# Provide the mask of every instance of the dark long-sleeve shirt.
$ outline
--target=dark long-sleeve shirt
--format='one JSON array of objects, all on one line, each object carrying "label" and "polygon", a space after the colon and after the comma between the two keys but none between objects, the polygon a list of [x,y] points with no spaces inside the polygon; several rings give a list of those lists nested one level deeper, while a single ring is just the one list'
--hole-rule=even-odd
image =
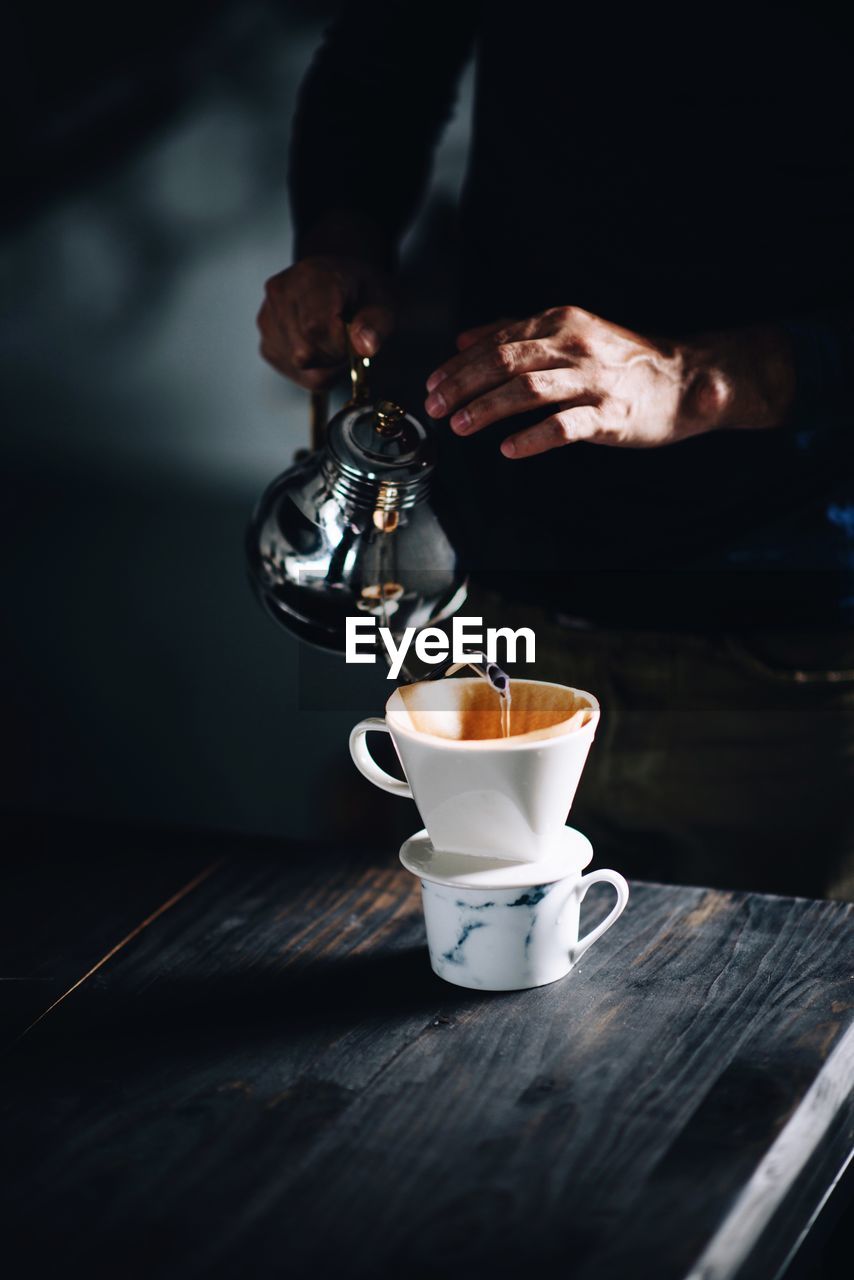
[{"label": "dark long-sleeve shirt", "polygon": [[850,386],[854,362],[854,138],[849,85],[850,47],[832,4],[762,7],[724,3],[702,8],[444,3],[416,6],[388,1],[347,6],[331,26],[302,88],[292,147],[291,188],[298,240],[329,211],[344,206],[372,218],[394,245],[411,219],[426,186],[433,146],[453,106],[459,74],[472,50],[478,58],[472,139],[461,207],[463,325],[572,303],[641,333],[674,337],[770,322],[786,327],[794,343],[797,384],[795,411],[783,429],[719,431],[651,451],[578,444],[518,463],[505,460],[496,447],[519,418],[460,441],[439,427],[445,493],[473,567],[519,593],[549,599],[564,612],[607,618],[702,623],[838,621],[851,605],[854,425]]}]

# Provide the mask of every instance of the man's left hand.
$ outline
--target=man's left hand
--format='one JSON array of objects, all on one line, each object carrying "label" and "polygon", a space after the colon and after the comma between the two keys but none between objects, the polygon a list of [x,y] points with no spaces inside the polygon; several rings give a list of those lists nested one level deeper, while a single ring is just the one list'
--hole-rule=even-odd
[{"label": "man's left hand", "polygon": [[542,409],[545,415],[539,423],[508,437],[500,447],[505,457],[523,458],[578,441],[634,448],[661,446],[720,428],[765,428],[783,424],[793,396],[794,378],[787,339],[779,330],[762,328],[719,334],[683,342],[648,339],[575,307],[555,307],[523,321],[500,322],[462,333],[457,340],[459,353],[435,371],[427,381],[426,411],[435,419],[450,415],[451,429],[464,436],[521,413]]}]

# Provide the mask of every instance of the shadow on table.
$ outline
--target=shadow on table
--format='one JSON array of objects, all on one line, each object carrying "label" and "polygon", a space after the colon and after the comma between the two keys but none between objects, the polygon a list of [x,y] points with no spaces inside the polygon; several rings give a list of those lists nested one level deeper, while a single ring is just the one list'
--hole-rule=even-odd
[{"label": "shadow on table", "polygon": [[353,954],[276,968],[253,967],[237,974],[158,979],[139,990],[115,980],[108,986],[80,990],[17,1043],[21,1050],[62,1040],[62,1052],[89,1057],[110,1047],[138,1043],[148,1057],[182,1056],[235,1045],[260,1047],[261,1042],[274,1052],[285,1044],[307,1037],[337,1038],[358,1028],[386,1025],[400,1019],[451,1024],[457,1011],[483,999],[502,999],[502,994],[472,992],[440,981],[430,969],[426,949],[421,941],[377,954]]}]

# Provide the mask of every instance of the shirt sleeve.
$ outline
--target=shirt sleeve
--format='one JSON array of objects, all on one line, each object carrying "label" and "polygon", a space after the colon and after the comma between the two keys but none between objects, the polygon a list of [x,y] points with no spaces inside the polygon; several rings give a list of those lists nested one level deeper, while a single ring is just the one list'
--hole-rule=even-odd
[{"label": "shirt sleeve", "polygon": [[302,239],[326,216],[350,210],[375,224],[393,250],[413,215],[427,185],[434,146],[454,107],[460,73],[472,51],[477,4],[439,0],[423,6],[400,0],[364,0],[344,5],[327,30],[300,87],[292,134],[289,167],[289,188],[298,257]]}]

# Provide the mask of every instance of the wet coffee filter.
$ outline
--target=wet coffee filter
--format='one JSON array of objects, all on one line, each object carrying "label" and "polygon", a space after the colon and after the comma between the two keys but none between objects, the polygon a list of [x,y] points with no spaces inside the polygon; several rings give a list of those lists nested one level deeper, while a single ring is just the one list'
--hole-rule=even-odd
[{"label": "wet coffee filter", "polygon": [[494,739],[508,745],[560,736],[580,729],[594,717],[595,711],[587,695],[567,687],[523,680],[512,680],[512,708],[509,737],[502,734],[501,699],[485,680],[477,678],[457,678],[433,682],[421,682],[399,688],[387,709],[389,720],[402,730],[453,741],[479,741]]}]

